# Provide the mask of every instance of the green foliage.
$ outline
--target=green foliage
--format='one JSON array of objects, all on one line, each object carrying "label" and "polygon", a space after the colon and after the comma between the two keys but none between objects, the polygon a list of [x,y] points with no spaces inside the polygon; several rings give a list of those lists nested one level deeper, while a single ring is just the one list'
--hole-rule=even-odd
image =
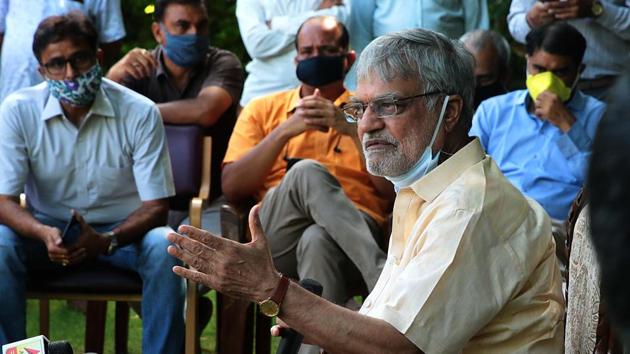
[{"label": "green foliage", "polygon": [[510,89],[518,89],[523,88],[525,79],[524,74],[525,63],[524,52],[524,46],[520,43],[514,41],[509,32],[507,24],[507,18],[511,1],[509,0],[490,0],[488,4],[490,17],[490,27],[504,36],[509,42],[512,50],[511,65],[512,72]]}]

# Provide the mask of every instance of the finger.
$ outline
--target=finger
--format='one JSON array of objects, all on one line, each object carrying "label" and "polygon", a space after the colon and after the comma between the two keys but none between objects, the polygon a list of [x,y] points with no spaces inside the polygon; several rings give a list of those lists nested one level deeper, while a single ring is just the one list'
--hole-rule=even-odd
[{"label": "finger", "polygon": [[198,241],[188,237],[175,233],[170,233],[167,237],[169,241],[170,241],[180,249],[188,253],[193,256],[201,256],[205,252],[213,252],[217,250],[206,246],[202,243]]},{"label": "finger", "polygon": [[314,92],[313,96],[317,97],[321,97],[321,93],[319,89],[317,87]]},{"label": "finger", "polygon": [[139,68],[144,75],[147,76],[151,75],[154,69],[152,62],[148,59],[141,55],[139,55],[137,61],[133,63],[135,67]]},{"label": "finger", "polygon": [[271,336],[278,337],[282,336],[281,335],[282,329],[280,326],[276,325],[275,325],[270,328],[270,332]]},{"label": "finger", "polygon": [[560,20],[566,20],[573,19],[578,17],[577,13],[567,13],[565,14],[556,14],[554,17],[555,19]]},{"label": "finger", "polygon": [[79,261],[83,259],[87,256],[87,250],[84,248],[78,248],[71,253],[69,254],[68,258],[72,263]]},{"label": "finger", "polygon": [[132,65],[132,63],[129,63],[126,67],[126,73],[130,76],[137,80],[139,80],[143,78],[144,76],[139,67]]},{"label": "finger", "polygon": [[145,49],[142,49],[141,51],[141,55],[149,62],[152,67],[156,67],[157,65],[157,61],[153,55],[152,56],[151,52]]},{"label": "finger", "polygon": [[192,239],[196,240],[208,246],[209,247],[216,248],[215,244],[217,244],[217,240],[222,238],[212,234],[204,230],[196,228],[192,226],[188,225],[182,225],[178,228],[178,232],[183,235],[185,235]]},{"label": "finger", "polygon": [[63,244],[63,240],[61,237],[61,232],[60,230],[55,228],[56,232],[52,235],[52,241],[55,246],[60,246]]},{"label": "finger", "polygon": [[73,216],[77,221],[80,225],[82,230],[88,226],[83,216],[74,209],[71,210]]},{"label": "finger", "polygon": [[71,254],[71,250],[69,248],[61,246],[62,247],[55,247],[57,246],[50,248],[49,247],[48,252],[49,256],[52,256],[58,258],[66,258]]},{"label": "finger", "polygon": [[208,275],[193,269],[188,268],[179,266],[175,266],[171,269],[175,274],[183,278],[191,280],[197,283],[203,284],[213,289],[221,290],[223,289],[217,289],[217,285],[212,282],[212,278]]},{"label": "finger", "polygon": [[178,258],[191,267],[204,273],[207,273],[211,271],[210,260],[213,258],[208,255],[208,251],[199,255],[193,255],[186,251],[180,248],[173,245],[169,245],[167,249],[167,253],[172,256]]},{"label": "finger", "polygon": [[249,223],[250,231],[252,239],[251,243],[258,245],[263,248],[267,248],[267,240],[265,235],[263,229],[259,214],[260,210],[260,204],[256,204],[250,211],[249,216]]},{"label": "finger", "polygon": [[325,119],[334,117],[334,112],[328,110],[320,109],[304,109],[303,114],[305,117],[305,119],[316,119],[318,118]]}]

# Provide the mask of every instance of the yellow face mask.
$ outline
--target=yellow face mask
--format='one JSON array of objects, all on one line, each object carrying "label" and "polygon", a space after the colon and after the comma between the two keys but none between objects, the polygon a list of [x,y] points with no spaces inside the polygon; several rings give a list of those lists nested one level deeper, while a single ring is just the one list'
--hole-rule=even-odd
[{"label": "yellow face mask", "polygon": [[571,89],[558,77],[550,71],[546,71],[535,75],[527,75],[526,85],[530,95],[534,102],[541,93],[548,90],[554,93],[565,103],[571,96]]}]

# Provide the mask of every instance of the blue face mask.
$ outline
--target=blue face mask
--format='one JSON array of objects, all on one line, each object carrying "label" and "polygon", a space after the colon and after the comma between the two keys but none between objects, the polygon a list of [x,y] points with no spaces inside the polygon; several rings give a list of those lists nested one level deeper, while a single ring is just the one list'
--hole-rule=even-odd
[{"label": "blue face mask", "polygon": [[163,47],[165,53],[172,62],[181,67],[187,68],[192,67],[202,61],[206,54],[209,44],[209,39],[205,36],[193,34],[187,35],[173,35],[162,25],[160,25],[162,30],[166,36],[166,43]]},{"label": "blue face mask", "polygon": [[444,100],[440,115],[429,145],[425,149],[422,155],[416,164],[406,172],[399,176],[393,177],[384,177],[393,183],[397,193],[401,189],[409,186],[424,176],[436,167],[439,161],[440,151],[433,157],[432,148],[445,113],[449,99],[448,94]]}]

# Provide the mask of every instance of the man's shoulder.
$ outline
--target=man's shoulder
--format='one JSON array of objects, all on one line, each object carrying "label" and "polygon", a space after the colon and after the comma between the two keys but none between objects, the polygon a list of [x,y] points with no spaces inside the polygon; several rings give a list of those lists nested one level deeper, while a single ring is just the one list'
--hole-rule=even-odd
[{"label": "man's shoulder", "polygon": [[525,97],[527,94],[527,90],[516,90],[507,93],[489,98],[480,103],[480,107],[483,107],[482,110],[487,112],[493,109],[498,109],[513,108],[514,106],[525,102]]},{"label": "man's shoulder", "polygon": [[263,96],[252,99],[244,108],[250,111],[260,112],[260,111],[268,113],[274,112],[278,112],[279,109],[285,109],[285,112],[288,112],[288,108],[291,103],[295,97],[296,93],[296,89],[290,89],[292,90],[281,91],[273,93]]},{"label": "man's shoulder", "polygon": [[[48,88],[46,82],[42,82],[42,83],[32,86],[20,89],[12,93],[6,97],[0,106],[0,110],[4,113],[11,112],[24,112],[28,111],[30,114],[29,116],[38,111],[43,111],[49,96]],[[24,114],[20,114],[20,120],[23,120],[27,118]],[[10,115],[6,115],[1,119],[9,119]]]},{"label": "man's shoulder", "polygon": [[145,108],[148,109],[156,105],[155,103],[148,98],[124,86],[106,78],[103,78],[102,87],[111,101],[113,105],[120,107],[129,106],[133,106],[139,109]]},{"label": "man's shoulder", "polygon": [[233,68],[242,68],[242,65],[238,57],[232,52],[228,50],[210,46],[207,52],[207,64],[210,68],[211,72],[215,68],[223,69],[232,67]]},{"label": "man's shoulder", "polygon": [[2,104],[18,105],[23,104],[30,104],[41,101],[45,101],[48,97],[49,93],[48,90],[48,86],[46,82],[43,82],[36,85],[27,87],[21,88],[13,92],[6,97]]},{"label": "man's shoulder", "polygon": [[591,111],[592,110],[602,110],[606,108],[607,104],[604,102],[595,97],[586,94],[580,91],[579,91],[583,98],[585,110]]}]

